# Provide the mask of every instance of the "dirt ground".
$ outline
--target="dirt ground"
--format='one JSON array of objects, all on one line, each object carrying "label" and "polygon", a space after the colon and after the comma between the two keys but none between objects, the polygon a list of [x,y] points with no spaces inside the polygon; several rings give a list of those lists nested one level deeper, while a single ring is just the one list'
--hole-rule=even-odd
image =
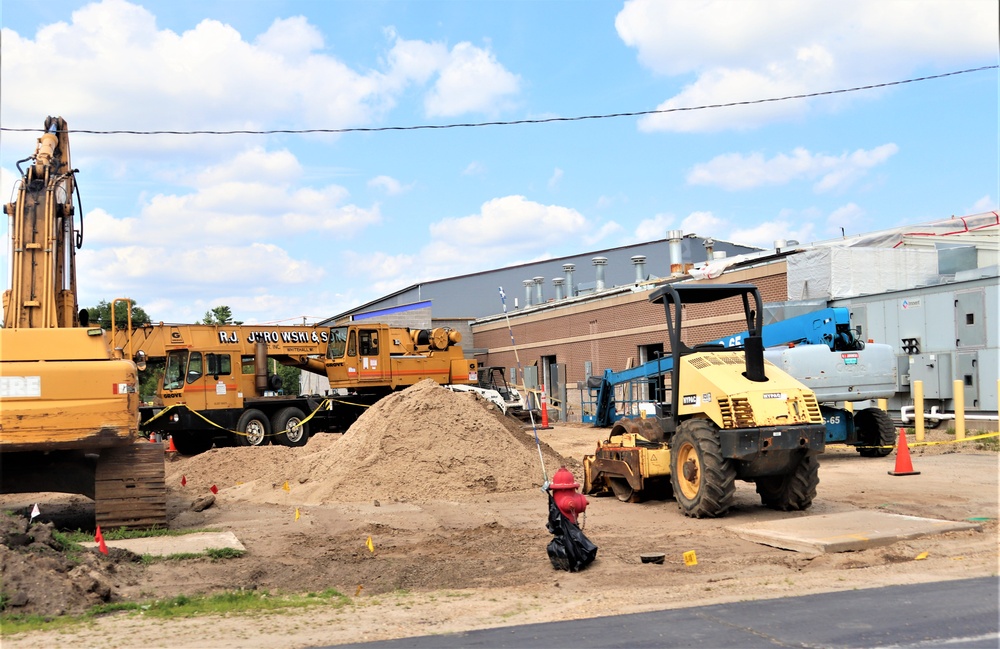
[{"label": "dirt ground", "polygon": [[[248,549],[243,557],[218,562],[207,558],[142,564],[123,554],[89,555],[80,565],[63,565],[35,539],[36,549],[0,546],[8,612],[73,613],[100,601],[135,601],[245,589],[282,593],[318,592],[333,588],[351,599],[346,608],[319,606],[288,612],[221,617],[205,616],[164,621],[132,612],[109,615],[65,631],[2,635],[5,649],[43,646],[144,647],[260,647],[278,649],[383,639],[677,607],[998,574],[998,454],[974,442],[955,443],[944,431],[928,431],[926,446],[909,439],[914,476],[891,476],[897,457],[864,458],[845,446],[830,446],[821,458],[819,493],[809,511],[785,513],[761,508],[753,484],[739,484],[734,507],[724,519],[686,519],[671,500],[626,504],[612,498],[590,498],[583,530],[599,548],[596,562],[578,574],[554,570],[547,557],[546,505],[538,451],[531,432],[464,396],[423,384],[383,400],[344,435],[317,434],[306,447],[222,448],[194,457],[167,456],[170,528],[208,528],[233,532]],[[741,540],[728,527],[759,521],[863,510],[951,520],[976,520],[982,529],[929,536],[857,552],[811,556]],[[566,464],[582,483],[581,459],[606,432],[585,425],[559,424],[540,431],[547,475]],[[45,494],[2,497],[0,508],[23,513],[39,500],[43,515],[93,526],[93,504],[85,498]],[[197,513],[189,508],[214,485],[219,489],[214,506]],[[664,564],[643,564],[641,553],[665,552]],[[697,565],[684,565],[683,552],[696,551]]]}]

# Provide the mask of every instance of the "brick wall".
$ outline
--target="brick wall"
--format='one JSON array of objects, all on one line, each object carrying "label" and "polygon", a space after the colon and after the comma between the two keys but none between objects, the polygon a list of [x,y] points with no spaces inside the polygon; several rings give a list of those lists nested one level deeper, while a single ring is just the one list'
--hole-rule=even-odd
[{"label": "brick wall", "polygon": [[[510,314],[510,330],[504,320],[472,324],[473,345],[479,352],[475,357],[483,366],[516,367],[515,353],[511,343],[511,329],[522,367],[534,364],[544,356],[555,356],[558,363],[566,363],[568,395],[571,412],[579,413],[580,397],[575,384],[586,380],[585,363],[590,360],[594,375],[601,375],[605,369],[624,370],[630,358],[638,365],[640,346],[661,343],[665,351],[670,351],[663,305],[649,303],[650,290],[616,295],[538,312],[530,310]],[[683,338],[689,345],[720,338],[746,329],[741,299],[734,298],[709,305],[691,305],[685,308],[683,316]],[[785,262],[777,262],[765,266],[726,273],[724,283],[751,283],[757,286],[765,303],[787,301]],[[720,279],[705,283],[723,283]]]}]

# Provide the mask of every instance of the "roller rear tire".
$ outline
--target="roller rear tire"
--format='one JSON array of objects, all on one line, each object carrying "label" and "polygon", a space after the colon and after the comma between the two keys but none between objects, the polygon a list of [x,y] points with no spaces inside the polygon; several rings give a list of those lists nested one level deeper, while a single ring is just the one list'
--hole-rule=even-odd
[{"label": "roller rear tire", "polygon": [[819,461],[817,455],[805,455],[794,471],[786,475],[761,477],[756,479],[756,491],[760,495],[762,504],[769,508],[781,511],[798,511],[807,509],[815,498],[819,479],[818,475]]},{"label": "roller rear tire", "polygon": [[671,482],[674,496],[682,512],[687,516],[696,518],[717,517],[724,515],[731,506],[735,491],[736,470],[732,463],[723,458],[717,429],[711,422],[701,419],[691,419],[680,423],[671,443]]}]

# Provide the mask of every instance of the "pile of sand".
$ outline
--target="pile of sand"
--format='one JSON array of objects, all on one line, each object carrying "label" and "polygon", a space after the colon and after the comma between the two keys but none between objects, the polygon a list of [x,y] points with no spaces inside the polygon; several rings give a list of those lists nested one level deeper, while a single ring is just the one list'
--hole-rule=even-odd
[{"label": "pile of sand", "polygon": [[[342,437],[318,435],[302,448],[269,447],[216,449],[168,467],[168,484],[176,490],[182,473],[193,496],[216,484],[223,497],[250,501],[309,505],[330,502],[458,500],[472,499],[493,493],[517,491],[540,487],[542,480],[538,452],[531,430],[524,431],[520,423],[504,416],[473,394],[450,391],[427,379],[407,389],[384,398],[364,413]],[[556,467],[568,461],[543,444],[546,467]]]}]

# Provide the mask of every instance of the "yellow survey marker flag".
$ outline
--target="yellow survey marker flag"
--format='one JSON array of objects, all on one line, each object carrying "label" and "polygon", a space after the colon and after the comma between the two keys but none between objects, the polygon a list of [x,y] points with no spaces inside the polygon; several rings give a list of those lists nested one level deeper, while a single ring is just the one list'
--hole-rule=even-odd
[{"label": "yellow survey marker flag", "polygon": [[366,546],[368,548],[370,552],[374,553],[374,545],[371,536],[367,537]]}]

